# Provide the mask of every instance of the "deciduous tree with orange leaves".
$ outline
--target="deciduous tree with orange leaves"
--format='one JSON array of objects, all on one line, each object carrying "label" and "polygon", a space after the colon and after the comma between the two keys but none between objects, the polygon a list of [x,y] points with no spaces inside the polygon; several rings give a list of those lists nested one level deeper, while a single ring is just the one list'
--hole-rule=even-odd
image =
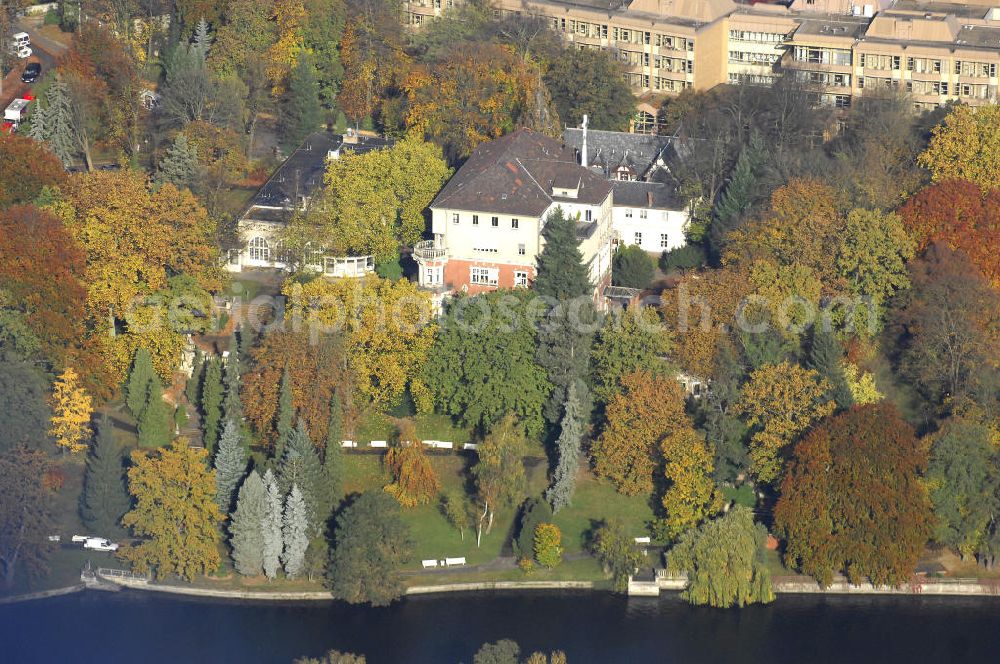
[{"label": "deciduous tree with orange leaves", "polygon": [[325,440],[330,417],[331,402],[336,392],[343,399],[352,393],[349,373],[341,340],[337,336],[326,334],[318,336],[314,344],[306,331],[275,331],[264,336],[251,352],[248,370],[241,376],[243,385],[241,396],[245,414],[267,446],[277,439],[276,425],[280,385],[286,369],[289,377],[293,407],[315,440]]},{"label": "deciduous tree with orange leaves", "polygon": [[824,587],[830,584],[835,573],[844,572],[853,584],[868,580],[877,585],[899,585],[908,579],[931,533],[931,505],[921,475],[927,467],[927,449],[893,405],[882,403],[856,407],[823,423],[796,444],[774,513],[777,532],[787,541],[786,563],[816,578]]},{"label": "deciduous tree with orange leaves", "polygon": [[405,508],[409,508],[428,503],[435,498],[440,491],[440,482],[425,452],[422,442],[417,437],[415,427],[412,421],[404,419],[399,428],[399,443],[388,449],[384,462],[394,481],[384,488]]},{"label": "deciduous tree with orange leaves", "polygon": [[[30,206],[15,206],[5,210],[0,210],[0,254],[5,258],[0,263],[0,289],[5,295],[3,305],[10,314],[19,317],[35,340],[42,355],[57,368],[61,368],[80,346],[84,336],[84,307],[86,288],[82,280],[85,269],[85,254],[80,246],[58,218],[49,212]],[[16,348],[19,340],[13,339],[13,344]]]},{"label": "deciduous tree with orange leaves", "polygon": [[967,180],[951,179],[932,184],[913,195],[899,211],[905,225],[918,242],[918,249],[922,250],[933,242],[943,242],[953,249],[962,250],[996,287],[1000,287],[1000,254],[997,250],[1000,245],[1000,190],[988,189],[984,190],[974,182]]},{"label": "deciduous tree with orange leaves", "polygon": [[56,156],[47,148],[46,144],[24,136],[13,134],[0,134],[0,209],[10,205],[33,203],[44,186],[60,186],[66,180],[66,174],[62,164]]},{"label": "deciduous tree with orange leaves", "polygon": [[684,392],[678,382],[669,375],[651,374],[641,369],[622,377],[622,391],[609,402],[606,412],[606,426],[590,449],[595,471],[598,475],[611,481],[619,492],[626,495],[637,495],[651,492],[653,488],[653,477],[660,453],[659,447],[664,438],[676,431],[691,425],[684,411]]}]

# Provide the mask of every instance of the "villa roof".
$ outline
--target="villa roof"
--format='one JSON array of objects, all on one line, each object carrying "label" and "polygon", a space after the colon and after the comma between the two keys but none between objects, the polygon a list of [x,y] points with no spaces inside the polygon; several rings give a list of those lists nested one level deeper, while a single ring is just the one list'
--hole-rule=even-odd
[{"label": "villa roof", "polygon": [[[606,199],[611,191],[611,185],[602,177],[577,164],[575,152],[556,140],[531,130],[520,129],[512,133],[479,146],[449,181],[431,204],[431,208],[444,208],[539,217],[554,203],[563,201],[587,205],[598,205]],[[553,196],[553,185],[560,188],[578,188],[577,196],[573,198]]]}]

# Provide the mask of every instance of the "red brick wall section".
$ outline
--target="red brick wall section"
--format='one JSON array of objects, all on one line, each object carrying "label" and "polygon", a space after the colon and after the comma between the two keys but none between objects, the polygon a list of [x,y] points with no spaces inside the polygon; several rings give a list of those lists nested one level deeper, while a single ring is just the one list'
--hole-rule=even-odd
[{"label": "red brick wall section", "polygon": [[[456,291],[461,291],[463,286],[467,286],[467,292],[475,294],[492,290],[496,288],[511,288],[515,286],[514,271],[528,271],[529,285],[535,276],[535,268],[532,264],[517,265],[450,259],[445,266],[444,275],[444,282],[447,287]],[[498,270],[498,283],[496,287],[470,284],[470,267],[494,268]]]}]

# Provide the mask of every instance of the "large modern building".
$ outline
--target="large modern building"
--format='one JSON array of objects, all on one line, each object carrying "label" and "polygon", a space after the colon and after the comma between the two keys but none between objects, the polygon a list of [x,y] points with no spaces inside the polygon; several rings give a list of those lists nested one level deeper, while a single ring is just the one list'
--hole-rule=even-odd
[{"label": "large modern building", "polygon": [[498,288],[528,287],[536,276],[536,258],[544,247],[542,232],[548,216],[558,208],[576,221],[577,237],[595,289],[595,302],[601,303],[604,288],[610,285],[612,233],[612,183],[601,175],[579,165],[576,152],[559,141],[529,130],[521,129],[480,146],[446,184],[431,205],[433,239],[417,243],[412,253],[419,266],[418,285],[442,295],[460,292],[477,293]]},{"label": "large modern building", "polygon": [[[274,173],[254,196],[237,223],[239,245],[228,253],[227,268],[236,273],[246,268],[285,268],[289,266],[289,259],[281,245],[281,234],[296,211],[305,209],[315,191],[321,187],[328,162],[348,153],[363,153],[391,146],[391,141],[383,138],[357,134],[350,129],[344,136],[323,131],[311,134],[304,141]],[[374,270],[374,259],[370,256],[347,256],[339,257],[315,255],[310,258],[310,265],[329,276],[359,276]]]},{"label": "large modern building", "polygon": [[[1000,62],[1000,8],[995,0],[966,0],[962,2],[939,2],[931,0],[792,0],[788,3],[740,2],[721,0],[495,0],[495,12],[500,16],[525,13],[545,17],[567,42],[579,48],[609,49],[623,62],[626,79],[639,95],[669,95],[690,88],[704,91],[722,83],[767,84],[781,71],[794,71],[815,90],[818,102],[834,107],[848,107],[854,97],[869,89],[892,88],[910,93],[917,108],[932,108],[954,100],[970,104],[996,103],[998,87],[997,66]],[[414,27],[447,9],[455,0],[403,0],[403,19]],[[638,126],[651,125],[650,118],[639,118]]]}]

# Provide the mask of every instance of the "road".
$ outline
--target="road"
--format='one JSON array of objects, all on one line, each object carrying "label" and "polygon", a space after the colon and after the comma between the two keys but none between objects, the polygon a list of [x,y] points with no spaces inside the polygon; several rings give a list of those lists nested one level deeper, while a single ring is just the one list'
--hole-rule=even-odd
[{"label": "road", "polygon": [[3,82],[3,91],[0,95],[0,108],[5,108],[14,98],[19,98],[26,92],[30,90],[30,86],[21,82],[21,75],[26,64],[30,62],[39,62],[42,66],[42,75],[55,67],[58,57],[66,50],[65,46],[43,36],[39,33],[37,29],[41,22],[40,18],[27,18],[21,18],[17,26],[17,30],[27,32],[31,39],[32,56],[17,63]]}]

